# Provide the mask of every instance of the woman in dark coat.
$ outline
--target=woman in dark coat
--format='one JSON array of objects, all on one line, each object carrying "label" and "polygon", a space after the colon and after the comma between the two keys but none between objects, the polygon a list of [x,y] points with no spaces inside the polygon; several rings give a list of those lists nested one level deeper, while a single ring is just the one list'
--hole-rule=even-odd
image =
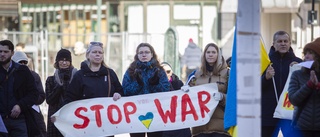
[{"label": "woman in dark coat", "polygon": [[[183,82],[180,80],[178,76],[173,73],[172,68],[170,64],[166,62],[162,62],[161,65],[165,71],[167,75],[169,81],[171,85],[170,91],[171,90],[179,90],[183,86]],[[162,137],[191,137],[191,133],[190,128],[186,128],[182,129],[168,131],[164,131]]]},{"label": "woman in dark coat", "polygon": [[290,101],[294,106],[293,124],[294,128],[298,130],[302,133],[303,137],[320,137],[320,91],[319,93],[320,87],[320,82],[319,84],[320,76],[320,37],[314,41],[307,44],[306,45],[303,50],[304,56],[304,61],[314,61],[310,69],[304,67],[300,70],[294,71],[291,76],[288,91]]},{"label": "woman in dark coat", "polygon": [[103,58],[104,55],[103,44],[99,42],[91,42],[86,52],[86,60],[81,63],[81,69],[75,74],[73,79],[69,87],[68,91],[66,95],[66,103],[78,100],[94,98],[101,97],[113,97],[113,100],[117,100],[120,99],[122,94],[123,94],[123,90],[121,85],[115,72],[104,63]]},{"label": "woman in dark coat", "polygon": [[73,77],[73,76],[77,70],[72,66],[71,52],[65,49],[61,49],[57,54],[54,66],[56,69],[53,76],[49,76],[46,81],[45,89],[46,93],[46,101],[49,107],[48,111],[47,132],[47,137],[63,137],[61,133],[59,131],[54,125],[52,119],[51,121],[51,116],[62,107],[64,103],[65,93],[68,86]]}]

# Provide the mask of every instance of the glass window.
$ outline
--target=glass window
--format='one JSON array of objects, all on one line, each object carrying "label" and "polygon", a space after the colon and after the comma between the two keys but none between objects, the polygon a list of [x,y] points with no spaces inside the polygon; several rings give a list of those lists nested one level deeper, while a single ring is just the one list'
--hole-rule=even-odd
[{"label": "glass window", "polygon": [[200,19],[200,5],[188,5],[180,4],[178,5],[174,5],[174,19],[182,20],[183,19]]},{"label": "glass window", "polygon": [[[169,6],[167,5],[149,5],[147,9],[147,32],[150,33],[165,33],[166,31],[169,27],[169,22],[170,24],[169,18],[170,20],[169,11]],[[162,12],[159,12],[160,11]]]},{"label": "glass window", "polygon": [[143,20],[143,9],[142,5],[131,5],[129,6],[128,7],[128,21],[127,19],[128,27],[128,32],[131,33],[143,33],[143,25],[144,27]]},{"label": "glass window", "polygon": [[202,47],[208,43],[215,42],[213,43],[217,43],[217,35],[218,37],[217,25],[218,21],[217,20],[217,7],[215,6],[204,6],[203,9],[203,19],[202,23],[203,29],[202,28],[203,34],[203,45]]}]

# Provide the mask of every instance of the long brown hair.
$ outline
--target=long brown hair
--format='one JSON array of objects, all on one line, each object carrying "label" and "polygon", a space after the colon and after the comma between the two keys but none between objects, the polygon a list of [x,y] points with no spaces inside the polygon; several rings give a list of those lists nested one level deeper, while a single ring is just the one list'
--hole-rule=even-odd
[{"label": "long brown hair", "polygon": [[204,76],[208,71],[206,65],[207,64],[206,57],[206,53],[209,47],[213,47],[217,50],[217,54],[218,54],[216,62],[214,62],[213,67],[213,75],[219,75],[220,71],[225,68],[227,67],[227,65],[218,46],[217,45],[213,43],[210,43],[206,45],[203,52],[201,56],[201,64],[200,69],[202,73],[201,75],[200,73],[200,76]]},{"label": "long brown hair", "polygon": [[150,49],[151,53],[153,56],[150,61],[154,61],[154,64],[153,62],[152,67],[157,67],[161,69],[163,69],[160,65],[157,54],[155,52],[154,48],[148,43],[141,43],[137,46],[136,51],[136,53],[134,57],[134,60],[130,65],[128,69],[129,71],[129,75],[132,77],[136,68],[137,68],[137,63],[139,60],[138,56],[139,52],[138,54],[140,48],[143,47],[148,47]]}]

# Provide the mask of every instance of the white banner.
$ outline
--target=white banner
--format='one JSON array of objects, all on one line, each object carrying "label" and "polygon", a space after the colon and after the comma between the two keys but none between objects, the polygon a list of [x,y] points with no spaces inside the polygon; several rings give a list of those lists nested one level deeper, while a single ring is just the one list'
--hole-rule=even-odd
[{"label": "white banner", "polygon": [[55,125],[65,137],[100,137],[125,133],[147,132],[169,130],[193,127],[203,125],[209,122],[210,118],[214,111],[218,103],[219,102],[213,99],[213,93],[218,92],[217,85],[212,83],[199,86],[190,87],[188,93],[180,90],[166,92],[124,97],[116,101],[111,98],[96,98],[71,102],[63,107],[53,115],[56,119]]},{"label": "white banner", "polygon": [[285,119],[292,120],[293,114],[294,106],[290,103],[288,95],[289,81],[290,83],[291,74],[296,70],[302,69],[300,64],[296,64],[292,66],[290,66],[288,77],[285,86],[281,95],[279,99],[279,101],[274,113],[274,118]]}]

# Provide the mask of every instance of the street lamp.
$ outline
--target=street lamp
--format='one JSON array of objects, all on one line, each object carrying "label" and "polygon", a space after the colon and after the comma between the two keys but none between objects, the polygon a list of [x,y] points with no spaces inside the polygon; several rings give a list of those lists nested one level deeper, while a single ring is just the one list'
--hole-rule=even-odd
[{"label": "street lamp", "polygon": [[[318,22],[317,21],[317,11],[314,10],[315,4],[315,0],[312,0],[312,10],[308,11],[308,24],[312,25],[311,26],[311,41],[313,41],[314,37],[314,24],[315,26]],[[306,0],[306,2],[307,4],[307,0]],[[309,0],[308,0],[309,2],[311,1]],[[316,1],[319,2],[319,0]]]}]

